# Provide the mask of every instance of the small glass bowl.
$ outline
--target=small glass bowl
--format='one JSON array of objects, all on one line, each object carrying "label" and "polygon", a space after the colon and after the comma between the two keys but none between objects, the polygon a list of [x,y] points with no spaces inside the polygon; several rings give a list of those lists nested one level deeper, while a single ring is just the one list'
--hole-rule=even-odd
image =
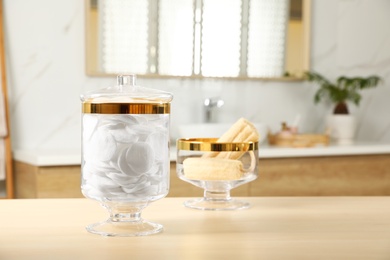
[{"label": "small glass bowl", "polygon": [[237,142],[227,143],[217,142],[218,138],[191,138],[187,139],[177,139],[177,159],[176,168],[177,176],[182,180],[190,183],[205,190],[203,198],[197,198],[188,200],[183,203],[186,207],[203,210],[233,210],[249,208],[250,204],[244,201],[231,198],[230,194],[230,190],[238,186],[254,180],[258,177],[258,142]]}]

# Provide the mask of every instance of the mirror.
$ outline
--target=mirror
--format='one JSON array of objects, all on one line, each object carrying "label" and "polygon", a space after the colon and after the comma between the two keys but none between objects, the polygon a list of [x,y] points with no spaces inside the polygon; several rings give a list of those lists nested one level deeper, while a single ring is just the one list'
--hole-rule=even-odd
[{"label": "mirror", "polygon": [[86,26],[87,76],[102,76],[129,73],[137,74],[141,77],[168,77],[258,79],[277,80],[293,80],[300,79],[304,71],[309,70],[310,0],[229,0],[229,6],[225,0],[152,0],[144,1],[86,0]]}]

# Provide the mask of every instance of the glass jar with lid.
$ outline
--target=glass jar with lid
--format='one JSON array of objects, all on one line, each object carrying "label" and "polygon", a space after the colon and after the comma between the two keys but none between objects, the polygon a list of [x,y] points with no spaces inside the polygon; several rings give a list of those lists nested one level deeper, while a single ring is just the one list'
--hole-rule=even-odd
[{"label": "glass jar with lid", "polygon": [[110,216],[107,220],[92,224],[86,227],[89,232],[109,236],[138,236],[159,233],[163,228],[161,224],[149,222],[141,218],[141,212],[149,203],[160,199],[166,196],[169,190],[169,173],[170,169],[169,150],[169,137],[170,103],[173,97],[171,93],[137,86],[135,75],[118,75],[116,86],[86,93],[81,95],[82,107],[82,139],[81,190],[85,197],[99,201],[109,211]]}]

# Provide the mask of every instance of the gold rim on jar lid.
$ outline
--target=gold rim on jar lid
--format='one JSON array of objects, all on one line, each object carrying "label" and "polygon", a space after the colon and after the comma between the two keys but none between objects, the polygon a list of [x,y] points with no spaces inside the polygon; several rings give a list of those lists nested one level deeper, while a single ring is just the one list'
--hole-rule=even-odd
[{"label": "gold rim on jar lid", "polygon": [[217,142],[218,138],[188,138],[184,139],[177,139],[177,150],[200,151],[206,151],[221,152],[226,151],[228,152],[243,151],[241,152],[258,150],[258,142],[233,142],[229,143],[225,142]]},{"label": "gold rim on jar lid", "polygon": [[82,102],[82,113],[91,114],[170,114],[170,103],[98,103]]}]

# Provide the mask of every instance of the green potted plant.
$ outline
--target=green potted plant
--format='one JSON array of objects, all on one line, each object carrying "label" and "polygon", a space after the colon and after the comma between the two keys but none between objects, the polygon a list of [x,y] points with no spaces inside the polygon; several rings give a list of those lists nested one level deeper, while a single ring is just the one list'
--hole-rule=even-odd
[{"label": "green potted plant", "polygon": [[327,99],[332,102],[334,106],[333,110],[333,114],[328,120],[328,127],[331,128],[331,136],[338,140],[340,142],[350,142],[354,136],[356,121],[349,111],[347,102],[351,102],[357,106],[359,105],[362,97],[360,92],[365,89],[376,87],[382,80],[379,76],[359,77],[348,77],[342,76],[338,77],[336,81],[332,82],[320,74],[315,72],[306,72],[305,75],[306,80],[313,82],[319,85],[319,87],[314,96],[314,102],[317,103],[324,99]]},{"label": "green potted plant", "polygon": [[340,76],[335,82],[331,82],[323,76],[318,73],[314,72],[306,72],[305,75],[308,81],[317,83],[320,87],[315,94],[314,99],[315,103],[320,102],[322,98],[327,98],[335,105],[333,112],[335,114],[349,114],[348,106],[346,102],[350,101],[358,106],[360,102],[361,98],[361,94],[359,92],[364,89],[375,87],[380,83],[381,79],[379,76],[370,76],[365,78],[361,77],[350,77]]}]

